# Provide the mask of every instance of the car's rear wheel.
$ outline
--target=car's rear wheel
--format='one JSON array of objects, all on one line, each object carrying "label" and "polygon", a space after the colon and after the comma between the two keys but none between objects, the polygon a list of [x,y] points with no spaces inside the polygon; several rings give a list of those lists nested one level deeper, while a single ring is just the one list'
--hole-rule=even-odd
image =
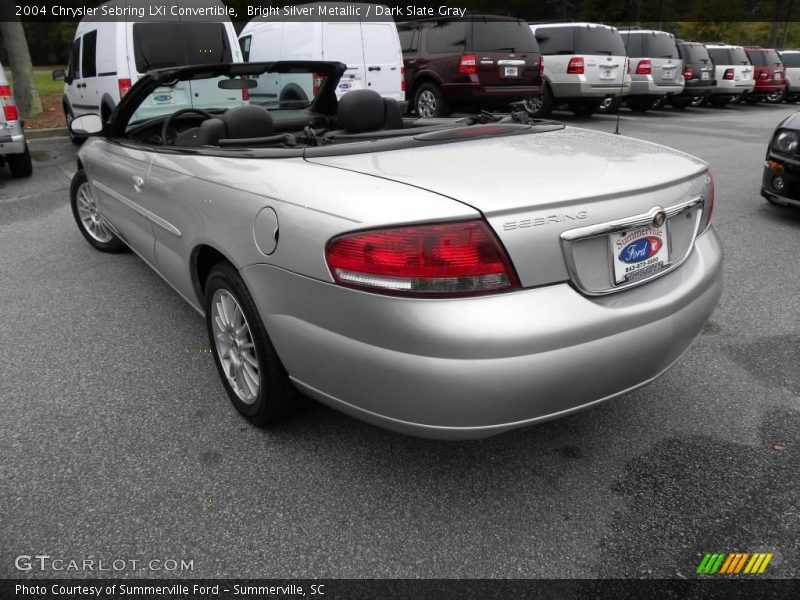
[{"label": "car's rear wheel", "polygon": [[765,99],[767,103],[776,104],[782,103],[784,99],[785,92],[782,88],[782,90],[768,94]]},{"label": "car's rear wheel", "polygon": [[570,109],[576,116],[587,117],[591,116],[599,110],[602,100],[583,100],[571,101],[569,104]]},{"label": "car's rear wheel", "polygon": [[29,149],[26,142],[24,153],[8,156],[7,159],[8,164],[13,177],[18,178],[29,177],[32,173],[32,162]]},{"label": "car's rear wheel", "polygon": [[545,84],[540,95],[536,97],[526,99],[524,102],[525,109],[532,117],[539,118],[543,118],[549,116],[553,109],[553,97],[549,85]]},{"label": "car's rear wheel", "polygon": [[705,95],[700,95],[692,97],[690,101],[690,106],[695,107],[700,107],[704,106],[709,103],[709,98],[707,94],[703,94]]},{"label": "car's rear wheel", "polygon": [[414,104],[417,115],[421,118],[434,118],[448,116],[449,110],[440,87],[434,83],[427,82],[420,85],[416,90]]},{"label": "car's rear wheel", "polygon": [[74,218],[80,231],[87,241],[95,248],[104,252],[115,253],[123,251],[127,248],[122,241],[114,235],[97,207],[96,195],[84,171],[80,169],[72,179],[71,187],[70,202]]},{"label": "car's rear wheel", "polygon": [[653,107],[653,102],[652,98],[643,98],[629,98],[625,101],[628,107],[631,111],[638,113],[644,113]]},{"label": "car's rear wheel", "polygon": [[220,262],[211,268],[205,287],[205,308],[207,328],[213,356],[222,382],[231,401],[239,413],[258,426],[269,425],[289,415],[296,404],[299,394],[290,381],[261,320],[254,302],[245,284],[234,267],[226,262]]}]

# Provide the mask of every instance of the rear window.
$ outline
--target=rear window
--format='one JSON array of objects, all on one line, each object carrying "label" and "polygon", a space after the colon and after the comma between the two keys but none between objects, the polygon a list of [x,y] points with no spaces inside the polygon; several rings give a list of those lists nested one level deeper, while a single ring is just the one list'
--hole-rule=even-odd
[{"label": "rear window", "polygon": [[486,21],[486,22],[472,22],[472,50],[478,52],[504,51],[511,52],[538,52],[539,50],[536,40],[528,24],[522,21]]},{"label": "rear window", "polygon": [[154,69],[188,65],[213,64],[232,61],[232,53],[228,42],[227,33],[222,23],[202,23],[155,22],[133,24],[134,55],[137,71],[141,73]]},{"label": "rear window", "polygon": [[417,27],[404,27],[402,28],[398,28],[398,34],[402,52],[409,52],[416,51],[417,47]]},{"label": "rear window", "polygon": [[432,53],[458,53],[463,52],[466,42],[466,22],[442,21],[436,23],[429,29],[427,39],[427,50]]},{"label": "rear window", "polygon": [[682,58],[688,63],[693,63],[706,62],[711,60],[708,52],[702,44],[685,44],[681,46]]},{"label": "rear window", "polygon": [[626,52],[622,39],[619,33],[611,28],[601,27],[579,27],[576,32],[577,34],[576,53],[581,54],[612,55],[624,56]]},{"label": "rear window", "polygon": [[663,58],[676,59],[679,57],[677,47],[673,37],[666,34],[652,34],[646,37],[647,56],[651,58]]},{"label": "rear window", "polygon": [[707,48],[708,52],[715,64],[720,65],[745,65],[750,64],[750,62],[745,51],[741,48]]},{"label": "rear window", "polygon": [[800,53],[786,53],[781,56],[785,66],[789,68],[796,68],[800,67]]},{"label": "rear window", "polygon": [[570,27],[545,27],[536,29],[535,38],[542,53],[551,55],[568,54],[575,54],[573,38],[574,39],[573,33],[574,29]]},{"label": "rear window", "polygon": [[747,53],[753,65],[758,66],[778,66],[782,63],[780,57],[775,50],[764,50],[762,51],[749,51]]}]

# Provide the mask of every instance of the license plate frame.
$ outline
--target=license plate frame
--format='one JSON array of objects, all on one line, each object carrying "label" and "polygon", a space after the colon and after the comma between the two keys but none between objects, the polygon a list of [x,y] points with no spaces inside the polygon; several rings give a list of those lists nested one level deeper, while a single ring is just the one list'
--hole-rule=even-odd
[{"label": "license plate frame", "polygon": [[632,228],[624,231],[610,233],[608,238],[612,264],[612,278],[614,286],[624,285],[636,281],[641,281],[649,278],[670,266],[670,244],[668,232],[668,222],[664,222],[660,227],[655,227],[651,224]]},{"label": "license plate frame", "polygon": [[662,69],[662,78],[665,80],[673,81],[674,79],[674,69]]},{"label": "license plate frame", "polygon": [[705,80],[710,80],[710,73],[706,71],[705,71],[701,73],[701,80],[707,81]]}]

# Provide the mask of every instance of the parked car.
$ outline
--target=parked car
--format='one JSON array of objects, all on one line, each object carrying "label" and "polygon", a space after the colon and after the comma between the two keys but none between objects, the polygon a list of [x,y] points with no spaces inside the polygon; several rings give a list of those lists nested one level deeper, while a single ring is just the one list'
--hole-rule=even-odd
[{"label": "parked car", "polygon": [[769,97],[775,98],[783,93],[784,81],[784,70],[782,61],[777,51],[769,48],[746,47],[745,51],[754,69],[754,75],[755,85],[753,91],[747,94],[743,98],[746,103],[754,104]]},{"label": "parked car", "polygon": [[753,67],[743,47],[739,46],[722,44],[705,44],[706,48],[715,66],[715,78],[717,85],[711,90],[710,103],[715,106],[723,106],[745,94],[749,94],[753,91],[755,84],[753,76]]},{"label": "parked car", "polygon": [[791,103],[797,102],[800,97],[800,50],[782,50],[779,54],[784,65],[785,93],[785,101]]},{"label": "parked car", "polygon": [[[194,64],[212,64],[242,60],[235,31],[229,19],[217,22],[184,20],[177,17],[158,21],[110,21],[97,17],[86,17],[78,24],[66,69],[53,71],[53,79],[65,81],[62,106],[67,124],[75,117],[84,114],[98,113],[106,121],[124,95],[143,74],[154,69]],[[168,105],[178,107],[192,106],[190,98],[198,90],[191,90],[187,82],[179,86],[160,89],[151,100],[153,106]],[[205,105],[213,106],[222,92],[216,88],[203,91]],[[127,7],[127,0],[117,0],[103,4],[107,10],[117,4],[121,8]],[[75,144],[83,141],[70,134]]]},{"label": "parked car", "polygon": [[629,95],[625,97],[626,104],[633,112],[645,112],[651,108],[657,100],[682,93],[684,87],[683,64],[678,51],[674,35],[666,32],[654,30],[622,30],[621,34],[629,57],[629,71],[631,75],[631,86]]},{"label": "parked car", "polygon": [[8,80],[1,62],[0,64],[0,164],[7,163],[14,177],[29,177],[32,173],[32,164],[30,154],[24,134],[22,121]]},{"label": "parked car", "polygon": [[629,93],[631,84],[624,43],[617,29],[609,26],[591,23],[561,23],[557,24],[530,24],[543,55],[545,81],[541,97],[541,114],[546,115],[557,105],[564,104],[577,115],[588,116],[597,111],[606,97],[624,97]]},{"label": "parked car", "polygon": [[526,22],[520,20],[494,16],[474,15],[465,19],[454,20],[445,18],[417,21],[397,23],[404,60],[407,93],[417,116],[428,118],[447,116],[456,105],[473,109],[507,105],[514,101],[527,102],[532,111],[536,109],[529,103],[539,97],[542,82],[540,52]]},{"label": "parked car", "polygon": [[680,94],[671,97],[670,102],[673,107],[680,109],[684,109],[693,104],[697,106],[705,102],[716,87],[717,82],[714,76],[714,66],[708,52],[703,44],[696,42],[678,40],[677,44],[680,55],[683,61],[684,89]]},{"label": "parked car", "polygon": [[774,131],[768,146],[762,179],[761,194],[769,202],[786,206],[800,207],[800,113],[795,113],[782,121]]},{"label": "parked car", "polygon": [[[346,64],[348,68],[339,85],[338,95],[357,89],[373,89],[383,96],[400,101],[405,101],[405,85],[403,59],[396,27],[392,21],[288,21],[281,17],[259,17],[249,22],[242,31],[239,38],[244,60],[255,62],[289,60],[337,61]],[[275,74],[271,77],[260,78],[258,87],[250,91],[254,102],[304,102],[313,97],[313,79],[305,75]],[[298,9],[308,8],[318,5],[301,5]],[[343,3],[340,7],[356,6],[351,3]],[[373,14],[377,5],[371,5]]]},{"label": "parked car", "polygon": [[[355,90],[337,100],[336,89],[346,67],[342,63],[292,62],[185,67],[152,72],[132,87],[104,129],[100,117],[87,115],[72,121],[77,134],[96,134],[80,150],[70,199],[79,232],[98,250],[116,252],[130,245],[205,317],[212,353],[226,391],[237,409],[256,424],[270,424],[290,410],[297,390],[359,418],[414,435],[449,438],[484,437],[580,410],[653,381],[679,359],[701,331],[721,296],[722,249],[710,221],[714,199],[713,181],[703,160],[648,142],[531,119],[524,112],[442,120],[400,118],[398,103],[371,90]],[[317,93],[305,109],[230,104],[209,110],[164,108],[161,117],[141,117],[142,104],[165,82],[209,80],[226,90],[255,85],[253,78],[292,70],[323,76]]]}]

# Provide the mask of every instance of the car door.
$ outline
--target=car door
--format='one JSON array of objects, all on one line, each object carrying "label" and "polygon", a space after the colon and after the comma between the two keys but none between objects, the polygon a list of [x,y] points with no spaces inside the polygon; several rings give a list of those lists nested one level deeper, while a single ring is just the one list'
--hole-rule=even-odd
[{"label": "car door", "polygon": [[324,22],[322,29],[322,59],[326,61],[338,61],[347,64],[347,70],[340,80],[337,92],[337,98],[349,91],[366,88],[366,69],[364,59],[363,46],[361,40],[361,25],[357,22]]},{"label": "car door", "polygon": [[400,101],[404,100],[404,95],[402,91],[402,69],[403,61],[396,28],[392,22],[362,22],[361,27],[364,59],[366,64],[366,76],[367,88],[375,90],[383,96]]},{"label": "car door", "polygon": [[151,216],[145,207],[144,197],[147,193],[147,180],[150,168],[151,158],[150,153],[143,149],[127,142],[106,141],[89,145],[84,151],[90,155],[84,163],[92,166],[87,174],[97,201],[100,212],[120,238],[147,262],[155,267],[154,238]]}]

